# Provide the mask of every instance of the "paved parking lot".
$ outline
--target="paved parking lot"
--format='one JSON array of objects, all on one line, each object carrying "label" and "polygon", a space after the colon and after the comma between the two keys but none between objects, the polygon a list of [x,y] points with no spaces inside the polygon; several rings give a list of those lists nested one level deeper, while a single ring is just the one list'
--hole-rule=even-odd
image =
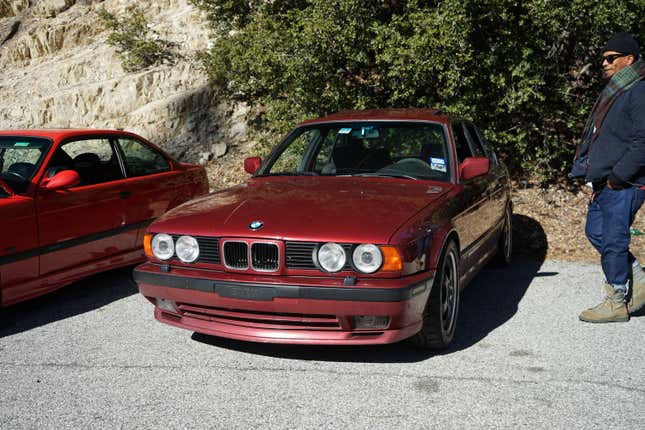
[{"label": "paved parking lot", "polygon": [[152,305],[139,295],[125,270],[96,276],[43,298],[8,309],[8,320],[0,330],[0,429],[123,428],[339,428],[362,429],[415,428],[562,428],[583,429],[600,428],[645,429],[645,315],[623,324],[591,325],[577,321],[577,312],[596,303],[600,296],[601,273],[597,266],[546,261],[518,263],[512,269],[486,269],[463,294],[458,336],[450,351],[432,356],[404,344],[375,347],[313,347],[252,344],[204,336],[156,323],[152,315]]}]

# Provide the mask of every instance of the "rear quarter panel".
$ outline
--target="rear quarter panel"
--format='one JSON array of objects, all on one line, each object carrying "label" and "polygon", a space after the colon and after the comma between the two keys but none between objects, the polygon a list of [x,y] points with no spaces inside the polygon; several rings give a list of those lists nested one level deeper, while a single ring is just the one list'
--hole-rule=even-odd
[{"label": "rear quarter panel", "polygon": [[[173,171],[160,174],[141,177],[131,179],[132,199],[133,211],[130,222],[134,223],[150,221],[157,218],[169,210],[197,197],[207,194],[209,187],[205,169],[200,166],[175,163]],[[143,236],[148,226],[144,225],[138,231],[134,247],[140,247],[143,242]]]}]

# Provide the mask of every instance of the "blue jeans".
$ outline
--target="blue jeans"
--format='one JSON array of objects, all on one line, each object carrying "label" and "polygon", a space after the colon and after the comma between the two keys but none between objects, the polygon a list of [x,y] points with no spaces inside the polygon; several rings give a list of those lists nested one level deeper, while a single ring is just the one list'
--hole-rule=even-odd
[{"label": "blue jeans", "polygon": [[629,252],[630,238],[630,227],[634,220],[636,213],[645,200],[645,191],[635,187],[631,187],[620,190],[613,190],[606,187],[598,193],[593,201],[589,204],[588,209],[585,232],[588,239],[601,255],[601,265],[608,283],[618,285],[626,285],[628,278],[629,270],[636,258]]}]

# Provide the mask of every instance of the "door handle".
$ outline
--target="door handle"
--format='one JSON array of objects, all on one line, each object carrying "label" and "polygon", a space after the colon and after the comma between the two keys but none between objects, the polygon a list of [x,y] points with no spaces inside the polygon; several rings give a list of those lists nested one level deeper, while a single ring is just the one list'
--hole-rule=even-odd
[{"label": "door handle", "polygon": [[120,191],[119,194],[119,196],[123,199],[129,198],[132,194],[132,192],[130,191]]}]

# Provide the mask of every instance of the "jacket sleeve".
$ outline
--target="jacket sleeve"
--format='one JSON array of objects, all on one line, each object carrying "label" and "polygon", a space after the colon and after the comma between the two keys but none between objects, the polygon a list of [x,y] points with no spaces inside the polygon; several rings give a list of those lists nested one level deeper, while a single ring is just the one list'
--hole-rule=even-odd
[{"label": "jacket sleeve", "polygon": [[613,168],[609,180],[612,184],[622,185],[626,182],[632,181],[641,170],[645,168],[645,81],[641,81],[630,90],[630,96],[629,105],[627,110],[632,126],[631,140],[627,150]]}]

